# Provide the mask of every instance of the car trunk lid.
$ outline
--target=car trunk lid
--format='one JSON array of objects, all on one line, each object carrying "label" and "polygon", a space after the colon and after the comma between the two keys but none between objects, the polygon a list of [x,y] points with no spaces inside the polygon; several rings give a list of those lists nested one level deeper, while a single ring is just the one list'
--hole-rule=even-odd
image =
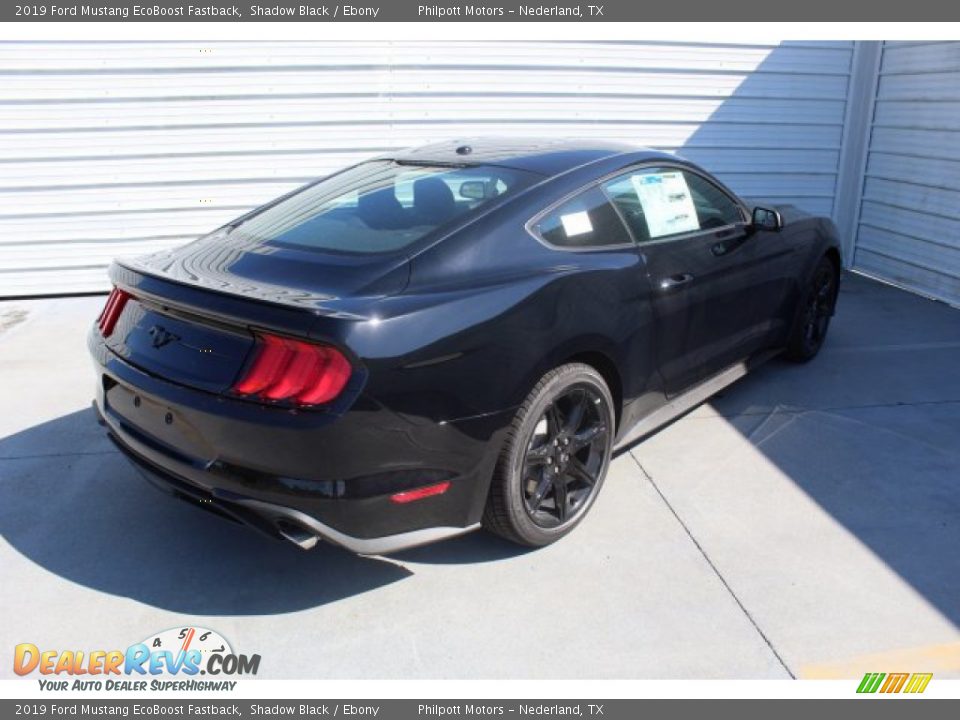
[{"label": "car trunk lid", "polygon": [[219,242],[212,236],[175,250],[114,263],[109,274],[115,285],[130,294],[105,342],[110,350],[139,369],[176,383],[215,393],[226,393],[240,377],[256,345],[255,331],[308,338],[321,317],[327,330],[341,320],[358,319],[357,309],[365,307],[364,299],[374,299],[403,289],[408,273],[405,262],[377,257],[332,257],[322,253],[272,248],[270,252]]},{"label": "car trunk lid", "polygon": [[123,261],[122,265],[135,272],[191,287],[205,289],[229,296],[248,298],[254,301],[305,309],[321,314],[337,313],[340,299],[361,296],[383,296],[401,292],[408,281],[408,260],[403,254],[371,254],[327,252],[266,244],[227,227],[210,235],[178,248]]},{"label": "car trunk lid", "polygon": [[236,379],[254,343],[254,335],[242,326],[219,322],[211,317],[193,313],[180,307],[167,306],[148,297],[138,296],[134,290],[123,306],[112,330],[105,338],[106,346],[130,364],[153,375],[195,388],[217,393],[227,390]]}]

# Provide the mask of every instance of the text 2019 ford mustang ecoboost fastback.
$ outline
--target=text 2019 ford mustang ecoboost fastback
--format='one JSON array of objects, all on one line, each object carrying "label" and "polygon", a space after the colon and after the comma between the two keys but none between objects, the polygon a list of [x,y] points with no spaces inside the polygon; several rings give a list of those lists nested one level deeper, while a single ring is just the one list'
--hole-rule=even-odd
[{"label": "text 2019 ford mustang ecoboost fastback", "polygon": [[113,290],[88,339],[98,373],[96,406],[111,438],[150,480],[175,495],[309,549],[321,538],[359,553],[385,553],[484,527],[515,542],[538,547],[566,535],[583,519],[600,491],[613,452],[679,416],[777,351],[802,362],[819,352],[835,307],[841,264],[835,228],[828,219],[807,216],[794,208],[750,207],[704,170],[675,156],[618,144],[477,139],[428,146],[363,162],[292,192],[179,249],[112,264]]}]

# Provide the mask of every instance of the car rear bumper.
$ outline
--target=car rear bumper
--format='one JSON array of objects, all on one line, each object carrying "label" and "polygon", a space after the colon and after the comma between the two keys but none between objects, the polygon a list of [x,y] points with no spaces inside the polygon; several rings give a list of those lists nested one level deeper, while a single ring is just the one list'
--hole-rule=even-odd
[{"label": "car rear bumper", "polygon": [[207,491],[175,475],[165,468],[153,462],[122,440],[112,429],[107,435],[149,482],[162,491],[232,520],[245,524],[270,536],[289,541],[305,550],[312,549],[321,539],[358,554],[387,554],[457,536],[478,528],[479,523],[464,527],[429,527],[377,538],[360,538],[345,534],[298,510],[246,497]]},{"label": "car rear bumper", "polygon": [[[465,533],[478,527],[503,434],[510,417],[508,412],[447,423],[401,416],[364,397],[342,416],[270,408],[177,385],[142,372],[108,350],[94,332],[88,340],[98,373],[96,409],[111,439],[153,485],[182,499],[307,549],[322,539],[363,555],[388,553]],[[449,480],[449,489],[442,494],[403,504],[392,501],[393,494]]]}]

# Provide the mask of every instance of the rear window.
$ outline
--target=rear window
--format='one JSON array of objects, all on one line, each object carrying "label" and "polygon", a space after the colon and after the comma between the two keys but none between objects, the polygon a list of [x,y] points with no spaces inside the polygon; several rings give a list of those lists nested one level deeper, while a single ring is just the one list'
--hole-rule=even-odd
[{"label": "rear window", "polygon": [[232,234],[247,242],[349,253],[381,253],[399,250],[494,201],[531,184],[537,177],[524,172],[493,166],[453,167],[402,164],[389,161],[371,161],[349,169],[312,185],[241,223]]},{"label": "rear window", "polygon": [[536,230],[547,243],[556,247],[573,248],[599,248],[633,243],[629,233],[608,198],[598,188],[593,187],[565,202],[547,214],[537,222]]}]

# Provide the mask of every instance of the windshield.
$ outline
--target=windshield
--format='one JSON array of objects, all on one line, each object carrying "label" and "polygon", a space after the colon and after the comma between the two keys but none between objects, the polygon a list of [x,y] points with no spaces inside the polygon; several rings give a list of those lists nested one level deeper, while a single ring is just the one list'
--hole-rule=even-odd
[{"label": "windshield", "polygon": [[409,245],[437,229],[469,214],[497,199],[530,185],[537,177],[521,171],[491,166],[445,167],[402,164],[391,161],[371,161],[351,168],[310,186],[242,222],[231,234],[251,243],[350,253],[378,253],[394,251]]}]

